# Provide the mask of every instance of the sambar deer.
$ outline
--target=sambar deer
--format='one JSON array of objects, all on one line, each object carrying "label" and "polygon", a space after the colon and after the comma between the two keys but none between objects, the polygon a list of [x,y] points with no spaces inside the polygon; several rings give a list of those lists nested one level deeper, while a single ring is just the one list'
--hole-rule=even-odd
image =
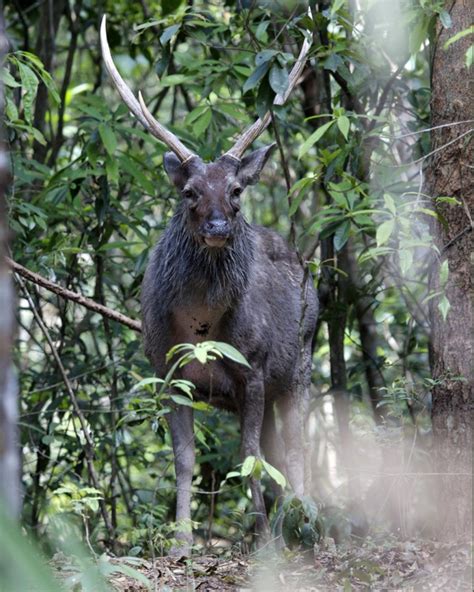
[{"label": "sambar deer", "polygon": [[[147,108],[140,93],[138,101],[120,75],[113,62],[107,40],[105,15],[101,27],[102,54],[111,79],[129,109],[146,129],[172,150],[164,155],[164,168],[181,196],[176,211],[151,255],[142,286],[143,332],[145,351],[159,377],[164,377],[169,367],[165,355],[174,345],[185,342],[194,344],[206,340],[227,342],[239,350],[249,362],[251,369],[225,358],[204,366],[194,361],[180,370],[180,376],[195,384],[194,397],[239,415],[241,425],[241,457],[265,455],[270,463],[283,468],[296,495],[305,494],[304,431],[311,377],[312,343],[317,317],[317,299],[311,278],[305,274],[296,254],[277,233],[246,221],[240,210],[240,201],[247,186],[254,185],[275,145],[265,146],[243,157],[244,152],[270,123],[270,113],[259,119],[240,136],[231,149],[214,162],[206,163],[156,120]],[[175,405],[168,416],[173,445],[177,486],[176,537],[181,545],[180,553],[189,554],[191,541],[191,493],[195,456],[192,407]],[[268,524],[260,482],[252,477],[250,483],[258,534],[268,533]],[[278,95],[274,104],[283,104],[301,76],[311,43],[306,39],[289,78],[289,86],[284,96]],[[275,405],[282,420],[283,436],[281,441],[275,425]],[[282,441],[286,449],[286,456],[279,446]]]}]

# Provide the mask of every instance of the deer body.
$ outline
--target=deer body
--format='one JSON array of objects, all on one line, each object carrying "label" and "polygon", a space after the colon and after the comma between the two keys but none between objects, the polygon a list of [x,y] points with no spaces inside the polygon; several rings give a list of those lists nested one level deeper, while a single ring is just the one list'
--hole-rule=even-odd
[{"label": "deer body", "polygon": [[[145,351],[159,377],[164,377],[168,369],[166,354],[177,343],[211,340],[227,342],[239,350],[249,361],[251,369],[225,359],[203,366],[195,361],[178,371],[196,385],[195,397],[237,414],[241,424],[241,457],[265,455],[269,462],[283,470],[298,497],[305,493],[304,432],[311,375],[312,342],[317,318],[317,299],[311,279],[306,277],[296,255],[278,234],[247,222],[240,212],[240,196],[247,187],[256,183],[274,145],[259,149],[244,157],[244,152],[270,123],[270,113],[265,114],[240,135],[231,149],[214,162],[206,164],[154,118],[147,108],[140,94],[137,100],[114,65],[108,44],[104,16],[101,27],[101,45],[105,65],[118,92],[131,111],[144,127],[172,150],[164,156],[165,170],[182,197],[177,209],[151,256],[142,287],[142,308]],[[181,553],[188,553],[191,542],[191,490],[195,456],[192,408],[176,404],[168,415],[173,445],[177,486],[177,536],[184,544]],[[274,104],[283,105],[302,73],[311,44],[312,35],[308,34],[289,77],[289,85],[284,94],[275,96]],[[268,532],[268,525],[260,482],[252,477],[250,482],[258,533]],[[282,419],[283,440],[275,429],[274,406]]]},{"label": "deer body", "polygon": [[[167,250],[169,246],[167,232],[152,253],[142,288],[142,301],[145,350],[159,376],[164,376],[167,370],[166,355],[170,348],[179,343],[196,343],[207,340],[224,341],[236,347],[247,359],[252,367],[262,366],[263,378],[267,400],[274,400],[293,389],[299,356],[299,327],[301,316],[301,285],[303,273],[296,256],[281,237],[268,229],[249,225],[246,229],[246,237],[250,244],[246,246],[246,276],[238,279],[238,286],[230,285],[216,296],[205,266],[201,276],[197,269],[193,275],[184,263],[180,273],[170,273],[170,257],[180,258],[183,250],[178,242],[173,246],[171,255]],[[238,413],[242,405],[242,386],[250,370],[229,361],[221,360],[205,366],[195,361],[181,369],[181,376],[193,382],[196,388],[195,396],[223,409]],[[315,292],[310,288],[307,299],[306,325],[303,332],[307,341],[311,341],[316,315]],[[203,261],[203,265],[227,265],[221,259],[230,256],[226,253],[207,253],[212,262]],[[203,249],[197,243],[195,249]]]},{"label": "deer body", "polygon": [[[239,415],[242,430],[241,457],[266,455],[270,463],[279,465],[286,473],[295,492],[302,496],[305,489],[304,460],[304,417],[309,395],[312,343],[317,314],[316,296],[312,283],[303,281],[303,271],[296,255],[279,235],[270,230],[247,223],[240,212],[239,197],[246,186],[255,183],[273,146],[255,151],[239,163],[225,158],[206,166],[197,157],[184,167],[171,153],[165,156],[165,166],[171,179],[183,196],[177,211],[153,253],[145,275],[142,292],[143,323],[145,350],[159,376],[164,377],[168,369],[166,354],[172,346],[184,342],[195,343],[206,340],[224,341],[236,347],[249,361],[251,370],[228,360],[215,361],[205,367],[195,361],[180,370],[180,377],[192,381],[196,388],[195,397]],[[192,408],[176,405],[169,417],[176,463],[177,491],[177,523],[190,522],[190,492],[194,465],[194,449]],[[260,483],[252,478],[251,487],[257,518],[257,529],[262,533],[268,529]],[[282,450],[275,450],[274,402],[278,405],[284,422],[284,437],[287,454],[286,467],[281,464]],[[190,531],[178,533],[185,543],[191,543]]]}]

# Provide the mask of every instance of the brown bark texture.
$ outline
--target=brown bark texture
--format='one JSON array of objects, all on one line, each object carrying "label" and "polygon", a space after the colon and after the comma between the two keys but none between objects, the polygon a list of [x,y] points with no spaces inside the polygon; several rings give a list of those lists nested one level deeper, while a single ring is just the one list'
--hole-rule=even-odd
[{"label": "brown bark texture", "polygon": [[[472,218],[474,201],[472,163],[469,158],[472,153],[472,130],[473,125],[472,92],[469,73],[465,64],[465,56],[472,41],[469,35],[445,47],[446,40],[471,26],[472,6],[470,0],[446,1],[445,8],[452,17],[452,27],[445,29],[439,20],[433,45],[431,110],[433,127],[458,122],[464,123],[432,130],[432,150],[436,150],[427,166],[426,177],[427,191],[432,197],[434,207],[444,220],[437,221],[434,228],[434,241],[440,252],[431,269],[431,290],[442,291],[449,301],[450,309],[445,320],[438,309],[439,297],[431,300],[431,320],[432,324],[431,351],[432,376],[434,380],[432,415],[435,450],[436,471],[439,475],[438,494],[440,524],[439,533],[444,538],[460,540],[471,537],[472,521],[472,421],[473,399],[473,268],[472,250],[473,228]],[[449,273],[446,284],[440,278],[440,267],[446,259],[448,263]],[[450,204],[437,199],[442,196],[455,197],[458,204]]]}]

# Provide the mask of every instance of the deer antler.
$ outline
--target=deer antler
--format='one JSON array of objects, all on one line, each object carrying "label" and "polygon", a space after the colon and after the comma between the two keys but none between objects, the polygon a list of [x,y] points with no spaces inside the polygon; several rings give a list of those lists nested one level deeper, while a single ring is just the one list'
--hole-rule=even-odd
[{"label": "deer antler", "polygon": [[[233,158],[239,160],[245,151],[260,134],[264,131],[271,121],[271,114],[269,110],[263,117],[258,119],[238,137],[234,145],[225,155]],[[287,90],[282,94],[277,94],[273,102],[275,106],[283,105],[286,101],[299,80],[307,60],[307,57],[312,44],[312,35],[308,34],[305,38],[298,58],[289,75],[289,82]],[[311,10],[309,7],[308,14],[312,18]]]},{"label": "deer antler", "polygon": [[140,103],[136,98],[119,73],[113,61],[108,43],[106,29],[106,15],[103,15],[100,31],[100,36],[103,59],[107,70],[115,86],[121,97],[130,110],[140,122],[150,133],[169,147],[183,163],[191,159],[196,155],[187,148],[179,139],[156,120],[147,108],[140,93],[139,95]]}]

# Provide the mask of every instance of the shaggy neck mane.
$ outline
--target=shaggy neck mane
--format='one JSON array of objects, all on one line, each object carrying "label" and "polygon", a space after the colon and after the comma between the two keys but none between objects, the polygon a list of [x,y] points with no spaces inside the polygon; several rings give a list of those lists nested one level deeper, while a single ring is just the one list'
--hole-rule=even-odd
[{"label": "shaggy neck mane", "polygon": [[228,307],[246,291],[251,264],[253,260],[255,239],[253,230],[243,217],[239,216],[233,236],[225,247],[217,249],[210,248],[200,243],[187,226],[187,214],[183,205],[175,213],[168,226],[162,239],[166,259],[162,262],[165,282],[170,305],[174,305],[189,302],[195,297],[202,298],[203,303],[211,307],[222,305]]}]

